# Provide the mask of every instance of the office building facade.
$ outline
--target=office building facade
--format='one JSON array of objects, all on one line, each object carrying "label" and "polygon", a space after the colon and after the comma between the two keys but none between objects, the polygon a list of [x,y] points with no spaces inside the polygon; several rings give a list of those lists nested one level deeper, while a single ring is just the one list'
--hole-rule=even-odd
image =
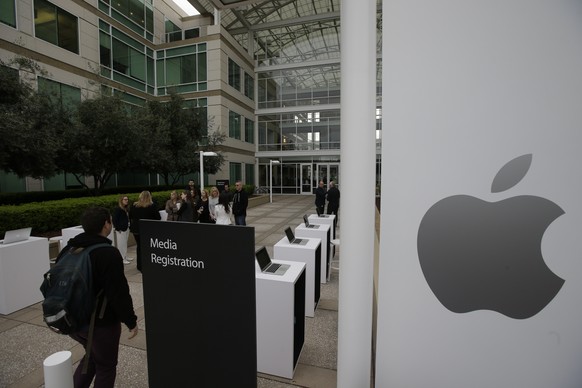
[{"label": "office building facade", "polygon": [[[0,57],[5,63],[16,56],[32,58],[47,74],[28,76],[39,91],[49,90],[68,102],[95,97],[100,92],[114,93],[128,104],[140,106],[152,99],[163,101],[175,90],[191,106],[204,108],[211,122],[210,131],[223,131],[227,138],[220,148],[227,159],[220,172],[204,179],[211,184],[219,179],[239,180],[258,186],[269,186],[271,159],[280,162],[273,165],[273,193],[312,194],[318,180],[341,182],[340,159],[340,20],[338,0],[249,3],[220,9],[208,1],[191,1],[201,14],[189,17],[170,0],[73,0],[0,0]],[[47,179],[19,178],[11,174],[0,173],[0,191],[58,190],[79,185],[69,173]],[[110,185],[158,184],[162,182],[156,174],[130,174],[119,172]]]}]

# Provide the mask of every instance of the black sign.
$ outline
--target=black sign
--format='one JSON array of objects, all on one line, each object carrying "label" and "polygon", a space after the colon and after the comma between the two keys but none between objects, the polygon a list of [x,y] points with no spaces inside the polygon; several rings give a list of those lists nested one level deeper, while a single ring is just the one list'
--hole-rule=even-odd
[{"label": "black sign", "polygon": [[147,349],[149,387],[257,387],[254,233],[254,227],[142,220],[140,225]]},{"label": "black sign", "polygon": [[229,180],[216,180],[216,187],[218,188],[219,192],[223,192],[224,191],[224,187],[225,185],[229,185]]}]

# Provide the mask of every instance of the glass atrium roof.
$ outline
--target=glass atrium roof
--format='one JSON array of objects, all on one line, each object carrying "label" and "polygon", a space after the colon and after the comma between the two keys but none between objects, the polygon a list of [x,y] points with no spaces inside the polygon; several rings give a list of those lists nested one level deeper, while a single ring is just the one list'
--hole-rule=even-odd
[{"label": "glass atrium roof", "polygon": [[203,14],[212,14],[216,8],[221,10],[221,24],[242,46],[248,49],[249,34],[254,34],[256,41],[254,52],[255,57],[261,64],[296,63],[319,60],[339,59],[339,38],[340,0],[271,0],[267,1],[255,0],[188,0]]}]

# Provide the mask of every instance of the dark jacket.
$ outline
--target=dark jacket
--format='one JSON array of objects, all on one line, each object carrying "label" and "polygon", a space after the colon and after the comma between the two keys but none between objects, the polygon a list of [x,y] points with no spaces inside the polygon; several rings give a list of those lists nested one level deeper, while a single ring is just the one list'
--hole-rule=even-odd
[{"label": "dark jacket", "polygon": [[177,212],[178,216],[178,221],[189,222],[194,222],[194,205],[189,201],[181,201],[181,205]]},{"label": "dark jacket", "polygon": [[321,207],[323,207],[325,204],[326,196],[326,192],[325,188],[319,187],[318,186],[315,190],[315,205]]},{"label": "dark jacket", "polygon": [[[196,205],[196,206],[195,210],[198,215],[198,221],[201,223],[210,223],[212,222],[210,216],[209,205],[209,201],[204,201],[200,200]],[[199,211],[202,207],[202,211],[200,213]]]},{"label": "dark jacket", "polygon": [[328,190],[327,195],[328,203],[328,207],[330,207],[335,209],[339,208],[340,200],[340,191],[334,186]]},{"label": "dark jacket", "polygon": [[248,205],[248,194],[243,190],[239,191],[235,191],[233,197],[232,214],[236,216],[246,216],[246,212]]},{"label": "dark jacket", "polygon": [[114,210],[112,218],[113,223],[115,230],[120,231],[125,231],[128,229],[129,225],[129,218],[128,214],[125,210],[118,206]]},{"label": "dark jacket", "polygon": [[138,207],[134,205],[130,209],[129,216],[131,221],[130,224],[130,229],[131,233],[135,234],[139,234],[139,220],[142,219],[160,220],[161,218],[160,214],[155,204],[150,205],[152,206],[144,207]]},{"label": "dark jacket", "polygon": [[[121,322],[131,330],[137,325],[137,317],[135,314],[127,280],[124,274],[123,258],[119,252],[114,246],[108,247],[97,248],[90,253],[93,281],[93,289],[95,297],[99,291],[103,289],[107,300],[105,311],[102,319],[96,318],[96,326],[106,326]],[[71,247],[86,247],[101,243],[111,244],[111,240],[105,237],[98,235],[89,235],[85,233],[81,233],[70,240],[68,244],[61,252],[57,258],[57,262],[63,254]],[[102,301],[101,297],[96,311],[100,312]]]}]

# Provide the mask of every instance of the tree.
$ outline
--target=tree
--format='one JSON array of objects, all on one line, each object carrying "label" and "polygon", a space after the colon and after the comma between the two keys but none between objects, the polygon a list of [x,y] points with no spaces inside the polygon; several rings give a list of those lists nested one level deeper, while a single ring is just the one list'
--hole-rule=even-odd
[{"label": "tree", "polygon": [[44,74],[42,70],[34,61],[24,58],[16,58],[7,64],[16,65],[19,69],[9,67],[4,63],[0,63],[0,139],[0,169],[14,173],[21,177],[31,176],[35,178],[50,177],[55,175],[58,171],[55,159],[62,145],[62,139],[61,135],[64,127],[70,125],[70,113],[49,96],[37,93],[26,80],[20,80],[18,69],[34,77],[39,73]]},{"label": "tree", "polygon": [[103,96],[82,101],[79,105],[74,120],[74,124],[64,131],[64,142],[63,149],[58,158],[58,164],[62,170],[73,174],[83,187],[90,189],[83,177],[88,176],[94,177],[94,194],[98,195],[109,180],[115,173],[132,169],[139,164],[143,148],[142,136],[138,134],[131,115],[120,99],[114,97]]},{"label": "tree", "polygon": [[[163,178],[166,185],[174,185],[184,176],[199,171],[199,158],[197,153],[202,146],[204,151],[216,151],[218,147],[224,140],[225,136],[217,132],[207,136],[209,123],[204,109],[194,108],[185,108],[183,99],[179,95],[172,94],[168,102],[149,102],[146,111],[140,121],[140,126],[143,131],[149,131],[151,138],[156,140],[150,145],[147,153],[150,157],[147,166],[149,171],[160,174]],[[206,173],[217,173],[224,162],[224,158],[220,153],[219,156],[211,158],[204,165]]]}]

